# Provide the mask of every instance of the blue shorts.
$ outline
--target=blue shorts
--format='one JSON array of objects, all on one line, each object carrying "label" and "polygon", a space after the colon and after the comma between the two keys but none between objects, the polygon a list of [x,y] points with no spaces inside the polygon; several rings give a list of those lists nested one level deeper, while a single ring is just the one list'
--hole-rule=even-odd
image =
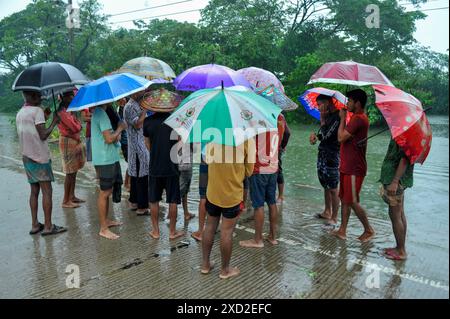
[{"label": "blue shorts", "polygon": [[277,172],[272,174],[257,174],[253,175],[249,178],[250,188],[250,195],[252,203],[253,208],[258,208],[263,207],[265,202],[269,205],[273,205],[276,204],[276,199],[277,177]]}]

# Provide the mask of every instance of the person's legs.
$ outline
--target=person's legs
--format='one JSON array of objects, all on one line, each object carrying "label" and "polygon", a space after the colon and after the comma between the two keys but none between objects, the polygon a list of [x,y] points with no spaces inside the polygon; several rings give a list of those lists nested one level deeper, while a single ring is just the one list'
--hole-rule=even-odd
[{"label": "person's legs", "polygon": [[340,201],[337,188],[335,188],[329,190],[331,201],[331,209],[332,213],[331,218],[329,222],[329,224],[336,225],[337,223],[338,213],[339,211]]},{"label": "person's legs", "polygon": [[38,219],[38,200],[40,189],[39,183],[33,183],[31,184],[30,185],[31,189],[29,201],[32,219],[32,224],[31,233],[40,229],[40,227]]},{"label": "person's legs", "polygon": [[175,203],[170,203],[169,206],[169,239],[173,240],[174,239],[178,238],[184,235],[184,231],[177,231],[176,229],[177,215],[177,204]]},{"label": "person's legs", "polygon": [[332,201],[331,194],[329,189],[324,189],[324,199],[325,207],[324,211],[320,214],[320,217],[324,219],[331,219],[331,215]]},{"label": "person's legs", "polygon": [[202,234],[202,259],[201,272],[205,274],[209,273],[212,267],[210,260],[210,256],[214,241],[215,234],[220,220],[220,216],[214,216],[208,215],[206,222],[206,226]]},{"label": "person's legs", "polygon": [[277,226],[278,218],[278,210],[276,204],[272,205],[269,205],[269,214],[270,232],[268,238],[267,238],[269,242],[273,245],[277,245],[278,243],[276,235],[277,234],[277,230],[278,224]]},{"label": "person's legs", "polygon": [[99,215],[100,230],[99,235],[105,238],[113,240],[118,239],[120,236],[110,231],[109,227],[111,226],[108,219],[109,202],[109,198],[112,193],[112,189],[108,189],[106,190],[100,190],[97,202],[98,209]]},{"label": "person's legs", "polygon": [[85,200],[78,198],[75,194],[76,182],[77,172],[74,173],[72,188],[71,189],[71,201],[74,203],[84,203],[85,201]]},{"label": "person's legs", "polygon": [[224,279],[239,275],[239,269],[236,267],[230,267],[230,262],[232,251],[232,241],[233,237],[232,237],[237,221],[238,217],[232,218],[227,218],[223,217],[222,220],[220,236],[221,236],[221,240],[220,244],[222,261],[222,267],[220,273],[220,278]]},{"label": "person's legs", "polygon": [[155,203],[150,203],[151,215],[152,227],[152,231],[150,232],[150,236],[154,239],[159,239],[160,236],[159,223],[158,219],[159,215],[159,202],[153,202]]},{"label": "person's legs", "polygon": [[345,240],[346,238],[346,233],[349,219],[351,211],[351,206],[348,204],[341,202],[341,224],[338,230],[334,231],[331,232],[331,234],[341,239]]},{"label": "person's legs", "polygon": [[190,213],[189,211],[188,204],[188,194],[192,177],[192,170],[182,170],[184,171],[180,171],[180,194],[181,198],[185,221],[187,221],[195,217],[195,215]]},{"label": "person's legs", "polygon": [[195,239],[199,241],[203,240],[202,239],[202,234],[205,226],[206,212],[206,206],[205,208],[206,202],[206,198],[200,198],[199,205],[199,216],[198,214],[199,222],[198,230],[190,235]]},{"label": "person's legs", "polygon": [[69,173],[71,174],[66,174],[65,178],[64,187],[64,194],[62,206],[64,208],[76,208],[81,206],[77,204],[77,203],[73,201],[75,198],[74,193],[76,177],[76,173]]},{"label": "person's legs", "polygon": [[166,201],[169,205],[169,239],[172,240],[180,237],[184,235],[184,231],[176,231],[177,213],[177,205],[181,203],[180,192],[180,183],[179,176],[172,176],[165,178]]},{"label": "person's legs", "polygon": [[148,187],[149,193],[148,197],[150,204],[151,216],[152,226],[152,230],[149,235],[154,239],[160,239],[159,218],[159,203],[161,200],[163,191],[162,178],[155,177],[150,175],[149,180],[149,189]]},{"label": "person's legs", "polygon": [[259,207],[254,209],[255,230],[255,234],[253,239],[245,240],[239,242],[240,247],[253,248],[260,248],[264,247],[263,236],[262,236],[264,221],[264,206]]},{"label": "person's legs", "polygon": [[264,247],[263,239],[262,235],[264,222],[264,206],[266,197],[266,193],[267,181],[266,175],[260,174],[256,174],[249,177],[250,190],[250,194],[254,210],[255,230],[255,235],[253,239],[241,241],[239,243],[240,246],[250,248],[260,248]]},{"label": "person's legs", "polygon": [[51,231],[52,227],[52,187],[51,182],[39,182],[40,188],[42,192],[43,197],[42,202],[44,213],[45,223],[44,232],[48,232]]},{"label": "person's legs", "polygon": [[360,204],[355,202],[352,206],[352,208],[355,212],[356,215],[362,224],[363,224],[364,230],[363,234],[357,238],[361,241],[365,242],[373,238],[375,234],[375,232],[371,226],[368,219],[367,214]]},{"label": "person's legs", "polygon": [[385,251],[388,257],[390,253],[395,252],[399,259],[406,259],[407,255],[405,247],[406,235],[406,229],[407,227],[406,222],[404,214],[403,202],[402,205],[393,206],[389,206],[389,215],[392,223],[393,231],[396,242],[396,248],[386,249]]}]

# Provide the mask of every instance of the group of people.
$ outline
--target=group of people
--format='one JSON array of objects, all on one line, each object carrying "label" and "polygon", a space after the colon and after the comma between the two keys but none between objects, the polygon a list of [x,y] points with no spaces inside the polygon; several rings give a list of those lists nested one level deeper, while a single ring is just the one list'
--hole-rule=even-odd
[{"label": "group of people", "polygon": [[[324,190],[325,209],[321,214],[315,214],[317,218],[326,220],[326,224],[333,228],[337,226],[339,208],[341,204],[341,222],[339,228],[330,233],[341,239],[346,239],[348,222],[352,209],[363,226],[365,231],[357,238],[362,242],[367,242],[375,236],[375,232],[368,219],[366,211],[360,204],[360,193],[367,170],[366,156],[369,122],[365,109],[367,101],[367,95],[362,89],[357,89],[347,92],[347,109],[338,110],[335,106],[331,97],[324,95],[318,95],[317,102],[321,115],[321,125],[318,133],[312,132],[310,136],[310,143],[313,145],[320,141],[318,149],[317,172],[319,180]],[[379,182],[381,183],[380,194],[385,203],[389,205],[389,213],[397,246],[383,250],[385,257],[394,260],[404,260],[407,256],[405,247],[407,224],[404,212],[404,190],[413,186],[413,171],[414,167],[394,139],[391,139],[388,150],[382,165]],[[348,111],[353,113],[348,121]]]},{"label": "group of people", "polygon": [[[86,123],[86,145],[81,140],[82,123],[78,116],[66,110],[74,96],[73,91],[61,93],[60,105],[50,125],[46,127],[47,116],[41,107],[40,92],[23,91],[25,103],[17,115],[17,128],[25,171],[31,186],[30,205],[32,216],[31,234],[50,235],[65,232],[66,228],[52,223],[52,185],[54,179],[47,139],[55,127],[59,128],[59,143],[65,180],[62,208],[78,208],[85,201],[75,196],[75,185],[77,173],[88,161],[92,161],[97,175],[99,190],[97,202],[100,228],[99,235],[109,239],[120,238],[110,229],[122,223],[108,218],[111,194],[114,202],[120,202],[123,181],[119,153],[120,148],[128,165],[125,176],[125,187],[129,189],[129,206],[139,216],[151,216],[152,227],[150,237],[160,239],[159,218],[159,205],[164,192],[168,206],[169,240],[184,236],[184,232],[176,229],[178,205],[183,204],[185,221],[196,216],[188,211],[187,199],[192,177],[193,159],[193,144],[183,144],[172,128],[163,122],[170,116],[170,112],[150,112],[140,104],[145,91],[137,92],[117,102],[118,111],[109,103],[83,111],[81,117]],[[248,192],[254,212],[255,233],[253,238],[238,242],[243,248],[263,248],[266,241],[272,245],[277,245],[277,202],[284,201],[284,182],[281,159],[288,143],[290,132],[284,117],[281,113],[277,120],[277,130],[260,134],[238,146],[233,146],[210,143],[201,146],[201,162],[199,166],[199,229],[190,235],[202,243],[202,257],[201,273],[208,274],[215,265],[209,260],[216,233],[220,223],[220,248],[222,259],[220,278],[229,278],[239,274],[239,269],[230,265],[234,229],[240,214],[244,210]],[[318,178],[324,189],[325,210],[316,217],[325,219],[330,226],[337,226],[339,207],[341,203],[341,225],[331,233],[342,239],[346,238],[348,222],[352,209],[364,226],[364,232],[359,238],[363,243],[372,239],[375,233],[359,200],[359,194],[367,171],[366,150],[369,121],[364,111],[368,96],[362,89],[347,92],[348,102],[347,109],[354,114],[347,124],[347,110],[337,110],[329,96],[320,95],[317,99],[321,114],[320,132],[310,134],[310,144],[320,141],[317,164]],[[405,244],[406,222],[403,207],[403,190],[412,186],[412,166],[396,143],[392,140],[382,167],[381,178],[383,198],[388,205],[397,245],[385,250],[386,257],[397,260],[406,258]],[[270,230],[267,238],[263,238],[264,204],[268,205]],[[39,194],[42,189],[45,224],[40,223],[37,216]],[[177,151],[177,160],[173,161],[173,149]]]}]

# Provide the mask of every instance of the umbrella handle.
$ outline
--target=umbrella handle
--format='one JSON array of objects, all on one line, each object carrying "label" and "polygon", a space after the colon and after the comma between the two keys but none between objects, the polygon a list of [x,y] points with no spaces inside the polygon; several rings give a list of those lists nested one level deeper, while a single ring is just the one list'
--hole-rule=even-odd
[{"label": "umbrella handle", "polygon": [[[388,127],[362,140],[358,142],[357,141],[357,146],[362,147],[368,139],[372,138],[390,129]],[[430,107],[427,108],[422,111],[425,112],[426,112],[432,109],[431,105]]]}]

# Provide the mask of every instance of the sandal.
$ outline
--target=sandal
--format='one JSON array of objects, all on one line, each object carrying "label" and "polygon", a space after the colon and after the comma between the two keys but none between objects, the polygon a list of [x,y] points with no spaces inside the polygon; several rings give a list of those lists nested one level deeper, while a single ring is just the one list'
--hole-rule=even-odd
[{"label": "sandal", "polygon": [[398,255],[394,250],[387,250],[389,251],[385,251],[384,256],[385,258],[396,261],[403,261],[407,258],[403,258]]},{"label": "sandal", "polygon": [[29,234],[32,235],[36,234],[42,231],[44,228],[45,227],[44,224],[40,223],[39,222],[39,227],[38,229],[33,231],[34,230],[30,230]]},{"label": "sandal", "polygon": [[51,230],[46,232],[41,232],[41,236],[45,236],[52,235],[60,233],[67,231],[67,228],[53,224]]},{"label": "sandal", "polygon": [[151,211],[148,209],[147,209],[142,213],[138,213],[137,211],[136,215],[139,216],[151,216]]}]

